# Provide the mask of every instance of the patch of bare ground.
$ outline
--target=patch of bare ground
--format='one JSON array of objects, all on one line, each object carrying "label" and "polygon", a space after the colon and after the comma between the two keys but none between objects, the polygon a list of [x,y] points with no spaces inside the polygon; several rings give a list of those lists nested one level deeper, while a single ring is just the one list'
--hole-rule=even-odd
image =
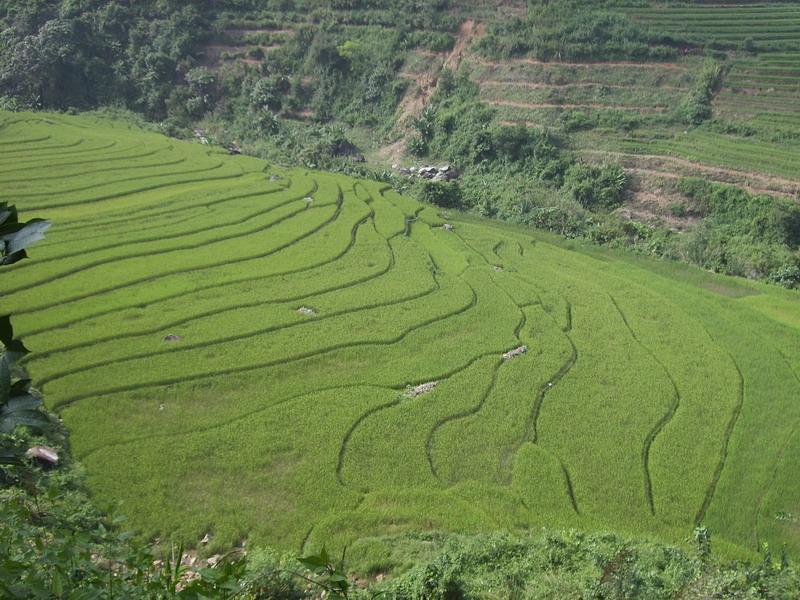
[{"label": "patch of bare ground", "polygon": [[223,30],[225,34],[232,36],[240,37],[244,35],[253,34],[288,35],[286,36],[296,35],[295,31],[291,29],[279,28],[268,28],[254,27],[252,28],[232,28]]},{"label": "patch of bare ground", "polygon": [[686,206],[686,199],[671,186],[665,184],[665,180],[643,176],[639,173],[628,170],[629,179],[625,197],[624,205],[615,211],[622,217],[641,222],[666,226],[676,231],[686,231],[700,220],[686,211],[672,211],[673,206]]},{"label": "patch of bare ground", "polygon": [[777,197],[786,197],[800,201],[800,179],[794,180],[760,173],[744,171],[709,165],[669,156],[624,153],[598,150],[582,150],[584,154],[591,156],[596,160],[612,159],[618,162],[627,170],[645,177],[659,177],[676,179],[686,177],[703,177],[718,183],[735,185],[753,194],[765,194]]},{"label": "patch of bare ground", "polygon": [[422,113],[423,109],[436,87],[441,67],[431,64],[427,70],[410,78],[416,82],[410,85],[399,105],[397,111],[397,122],[403,126],[407,126],[414,118],[418,118]]},{"label": "patch of bare ground", "polygon": [[[468,19],[461,24],[452,50],[448,53],[440,53],[418,52],[424,56],[428,56],[430,60],[425,71],[418,73],[403,73],[402,75],[413,81],[400,102],[396,114],[396,122],[401,129],[407,131],[410,123],[421,115],[424,108],[435,90],[443,67],[456,71],[460,65],[470,45],[476,37],[485,34],[485,26]],[[404,141],[400,140],[378,151],[378,156],[390,158],[398,163],[404,149]]]},{"label": "patch of bare ground", "polygon": [[498,68],[507,65],[522,64],[584,68],[589,69],[599,67],[635,68],[650,69],[661,69],[688,70],[687,66],[683,64],[671,62],[644,62],[622,61],[598,62],[579,62],[545,61],[537,59],[524,57],[508,59],[503,61],[496,61],[474,56],[470,59],[484,65]]},{"label": "patch of bare ground", "polygon": [[[644,87],[638,88],[635,86],[612,84],[601,82],[550,83],[526,81],[513,81],[486,79],[478,77],[473,79],[482,87],[506,87],[532,89],[558,89],[581,88],[587,88],[630,89],[653,89],[649,87]],[[685,89],[676,86],[658,85],[658,89],[674,90],[679,91]]]},{"label": "patch of bare ground", "polygon": [[404,124],[411,119],[419,117],[425,105],[428,101],[436,88],[442,69],[446,67],[452,70],[457,70],[469,45],[478,32],[482,32],[486,29],[481,25],[476,26],[473,20],[468,20],[461,24],[452,50],[448,53],[419,53],[431,59],[426,70],[420,73],[412,74],[410,78],[417,81],[417,86],[412,85],[400,103],[398,110],[398,123]]},{"label": "patch of bare ground", "polygon": [[485,25],[481,23],[477,24],[471,19],[461,23],[452,51],[445,58],[443,66],[453,71],[457,70],[461,63],[468,48],[476,37],[484,35],[486,30]]},{"label": "patch of bare ground", "polygon": [[500,16],[504,19],[511,17],[523,17],[528,14],[528,7],[527,2],[516,0],[501,0],[500,2],[488,3],[482,0],[470,0],[472,1],[454,3],[455,5],[453,9],[449,11],[451,15],[461,18],[467,17],[476,18],[482,17],[492,19]]},{"label": "patch of bare ground", "polygon": [[225,45],[221,44],[207,44],[203,50],[203,55],[200,61],[200,64],[207,67],[211,67],[218,66],[221,61],[221,57],[223,53],[236,53],[242,51],[242,47],[238,46]]},{"label": "patch of bare ground", "polygon": [[569,109],[620,110],[629,110],[644,113],[660,113],[668,110],[664,107],[647,107],[628,105],[585,103],[581,104],[561,103],[531,103],[499,99],[486,99],[487,103],[494,106],[506,106],[527,109],[551,109],[556,108]]},{"label": "patch of bare ground", "polygon": [[377,155],[381,162],[389,164],[400,164],[401,161],[405,152],[405,139],[402,138],[377,150]]},{"label": "patch of bare ground", "polygon": [[[223,63],[230,62],[239,62],[251,65],[257,65],[261,63],[261,59],[245,55],[252,48],[260,48],[262,52],[267,53],[275,50],[281,47],[281,44],[277,44],[253,46],[240,46],[216,44],[208,44],[204,50],[204,55],[199,64],[212,69],[218,69]],[[226,54],[230,56],[222,56]]]}]

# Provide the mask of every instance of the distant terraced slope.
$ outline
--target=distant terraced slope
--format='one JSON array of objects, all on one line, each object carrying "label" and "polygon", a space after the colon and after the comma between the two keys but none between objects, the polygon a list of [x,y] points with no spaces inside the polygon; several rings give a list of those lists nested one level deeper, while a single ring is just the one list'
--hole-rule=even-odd
[{"label": "distant terraced slope", "polygon": [[[739,554],[766,541],[799,552],[800,483],[796,476],[800,452],[800,300],[795,293],[671,265],[565,248],[525,230],[449,215],[450,230],[434,209],[400,196],[382,184],[325,173],[275,169],[256,159],[228,156],[214,147],[179,142],[95,118],[0,113],[0,198],[15,202],[26,217],[48,216],[55,224],[29,260],[9,268],[3,280],[3,304],[33,352],[29,371],[72,432],[72,444],[100,501],[123,500],[122,510],[145,534],[177,536],[191,544],[209,532],[216,547],[244,540],[291,549],[338,546],[360,536],[412,529],[469,531],[547,527],[613,529],[683,541],[697,522],[711,527],[718,548]],[[525,345],[528,350],[505,360],[503,354]]]},{"label": "distant terraced slope", "polygon": [[[703,2],[637,3],[622,1],[606,4],[606,10],[623,14],[656,33],[673,35],[686,42],[681,57],[672,61],[635,62],[606,60],[599,56],[593,61],[541,61],[523,55],[505,60],[489,60],[473,54],[469,59],[472,78],[480,85],[482,100],[497,108],[501,121],[562,129],[576,151],[596,162],[620,161],[638,177],[653,181],[680,176],[696,176],[746,187],[754,192],[798,198],[800,192],[799,157],[795,141],[800,115],[800,4],[787,2]],[[714,53],[724,72],[711,105],[718,126],[689,127],[675,112],[693,88],[707,53]]]}]

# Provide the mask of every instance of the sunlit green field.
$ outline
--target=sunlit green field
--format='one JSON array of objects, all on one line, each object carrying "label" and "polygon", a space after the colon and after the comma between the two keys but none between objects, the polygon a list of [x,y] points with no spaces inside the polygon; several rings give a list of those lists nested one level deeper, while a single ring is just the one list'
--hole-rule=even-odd
[{"label": "sunlit green field", "polygon": [[[697,523],[708,526],[720,551],[743,556],[765,543],[800,553],[800,294],[681,267],[571,246],[528,230],[436,212],[379,184],[331,174],[283,169],[197,143],[180,142],[99,118],[0,113],[0,200],[16,203],[24,218],[47,217],[54,222],[46,240],[32,248],[32,258],[4,271],[2,305],[33,354],[26,365],[49,406],[59,411],[72,435],[72,449],[86,467],[91,488],[101,502],[118,501],[134,527],[149,536],[180,539],[192,545],[209,532],[214,548],[244,541],[294,550],[347,544],[358,537],[409,530],[481,531],[556,528],[610,529],[682,543]],[[416,396],[408,388],[432,381],[438,385]],[[505,361],[502,354],[524,345],[527,351]]]}]

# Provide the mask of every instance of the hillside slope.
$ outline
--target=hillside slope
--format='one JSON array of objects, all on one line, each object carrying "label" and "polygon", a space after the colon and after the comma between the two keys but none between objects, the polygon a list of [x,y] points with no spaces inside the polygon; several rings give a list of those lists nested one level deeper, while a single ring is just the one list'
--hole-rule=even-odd
[{"label": "hillside slope", "polygon": [[[683,260],[719,272],[800,287],[799,230],[795,218],[800,182],[798,175],[798,32],[800,13],[796,2],[738,0],[734,2],[519,0],[488,2],[353,0],[349,2],[206,0],[186,4],[144,0],[133,5],[45,0],[35,3],[13,1],[0,5],[0,27],[4,32],[0,57],[0,107],[85,110],[113,104],[138,112],[171,136],[209,139],[282,164],[360,173],[408,173],[393,168],[445,162],[459,171],[462,209],[651,254]],[[535,165],[522,149],[525,129],[568,154],[574,169]],[[602,206],[586,207],[581,191],[607,187],[590,175],[606,166],[620,188]],[[721,196],[736,197],[736,210],[714,215]],[[467,102],[451,106],[468,87],[475,88]],[[750,226],[748,212],[757,213],[752,220],[772,223],[766,228]],[[715,184],[699,191],[692,177]],[[397,185],[416,186],[412,177]]]},{"label": "hillside slope", "polygon": [[2,296],[20,334],[35,353],[27,366],[50,406],[60,411],[99,500],[123,500],[123,510],[144,533],[195,541],[208,532],[219,547],[244,540],[291,549],[347,543],[361,536],[425,528],[464,532],[545,527],[609,528],[682,542],[696,524],[705,524],[733,555],[757,549],[764,542],[800,551],[798,491],[800,348],[798,294],[683,267],[564,245],[534,232],[438,212],[376,183],[320,172],[282,169],[200,144],[180,142],[96,117],[1,113],[0,118],[0,200],[14,201],[25,215],[50,217],[55,225],[31,263],[16,265]]}]

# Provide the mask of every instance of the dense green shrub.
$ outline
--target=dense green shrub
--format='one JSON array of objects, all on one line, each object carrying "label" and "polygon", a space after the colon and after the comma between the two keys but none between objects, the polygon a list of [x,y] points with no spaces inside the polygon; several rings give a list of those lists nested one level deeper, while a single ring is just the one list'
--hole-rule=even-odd
[{"label": "dense green shrub", "polygon": [[772,270],[769,274],[769,281],[788,288],[800,288],[800,265],[795,263],[783,265]]},{"label": "dense green shrub", "polygon": [[564,181],[564,187],[578,203],[589,210],[608,209],[618,206],[622,201],[622,195],[626,182],[626,176],[624,170],[618,165],[607,165],[599,168],[594,166],[576,163],[566,170]]},{"label": "dense green shrub", "polygon": [[621,539],[613,534],[545,533],[538,537],[522,538],[504,534],[495,534],[466,537],[407,536],[387,539],[382,544],[405,548],[410,555],[426,547],[427,557],[397,579],[376,588],[399,600],[474,598],[602,598],[608,600],[643,598],[655,600],[718,598],[740,600],[760,598],[789,599],[800,593],[800,579],[795,569],[784,560],[774,560],[768,553],[759,564],[718,564],[714,562],[709,537],[701,527],[695,538],[695,549],[692,553],[663,545]]},{"label": "dense green shrub", "polygon": [[459,208],[462,204],[462,198],[460,186],[456,181],[424,181],[420,186],[420,190],[419,195],[421,200],[431,203],[444,208]]},{"label": "dense green shrub", "polygon": [[677,187],[697,209],[698,213],[706,216],[705,220],[691,232],[676,242],[671,251],[674,255],[719,272],[754,278],[765,278],[788,287],[795,286],[794,267],[798,263],[800,239],[800,208],[795,202],[763,195],[755,196],[733,186],[712,183],[704,180],[688,178],[680,181]]},{"label": "dense green shrub", "polygon": [[693,87],[686,96],[678,109],[679,115],[684,122],[691,125],[697,125],[711,118],[712,114],[711,102],[715,91],[720,84],[724,71],[721,65],[713,59],[709,58],[705,61]]}]

